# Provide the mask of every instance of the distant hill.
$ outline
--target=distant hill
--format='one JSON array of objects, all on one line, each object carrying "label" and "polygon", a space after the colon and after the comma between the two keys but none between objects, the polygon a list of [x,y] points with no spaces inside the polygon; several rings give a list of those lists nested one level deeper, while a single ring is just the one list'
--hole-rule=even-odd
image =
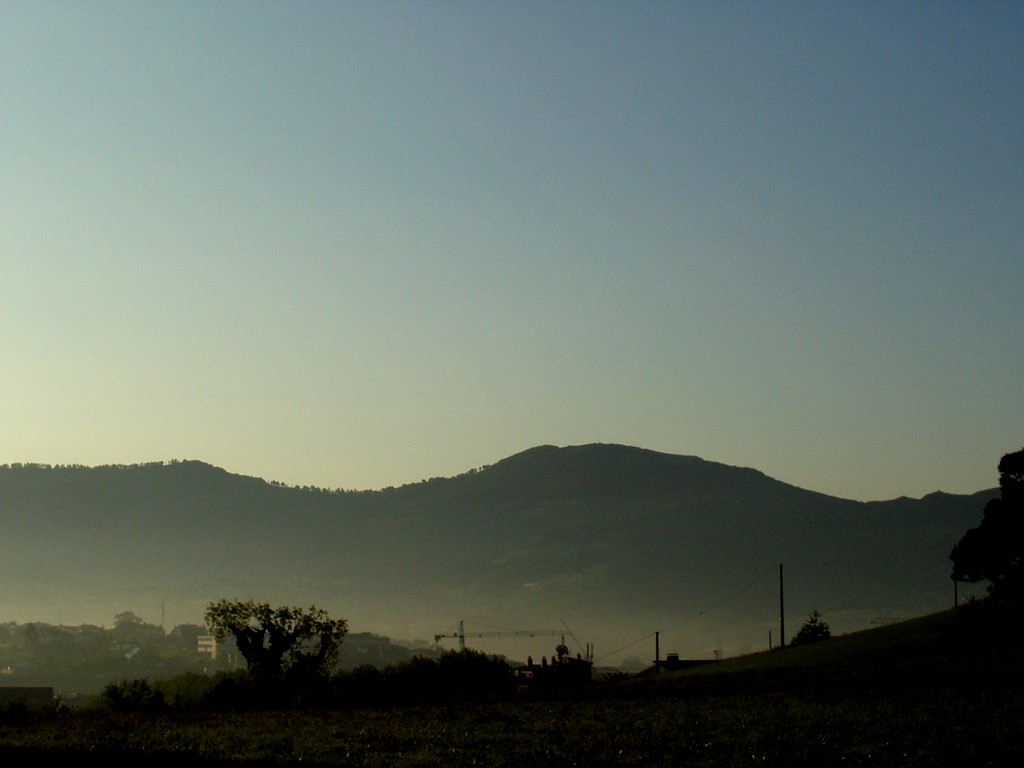
[{"label": "distant hill", "polygon": [[[225,596],[318,605],[348,619],[352,628],[411,640],[448,632],[463,618],[467,630],[566,629],[576,643],[594,642],[598,655],[653,655],[652,632],[661,631],[662,650],[690,656],[728,655],[767,646],[769,631],[778,642],[778,564],[786,566],[787,633],[791,636],[813,607],[821,611],[837,633],[938,610],[953,603],[948,552],[966,529],[979,523],[984,502],[998,491],[863,503],[796,488],[749,469],[625,446],[597,445],[533,448],[476,471],[378,491],[349,492],[290,487],[234,474],[198,461],[92,468],[88,467],[0,466],[0,620],[109,624],[116,613],[131,609],[156,624],[163,604],[170,624],[200,620],[205,603]],[[507,638],[476,641],[475,646],[494,652],[543,654],[558,641]]]}]

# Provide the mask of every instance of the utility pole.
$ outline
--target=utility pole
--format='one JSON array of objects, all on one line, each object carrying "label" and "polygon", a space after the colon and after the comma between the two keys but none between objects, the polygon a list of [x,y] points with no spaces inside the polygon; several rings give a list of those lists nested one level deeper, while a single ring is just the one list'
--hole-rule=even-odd
[{"label": "utility pole", "polygon": [[780,562],[779,569],[779,594],[780,616],[780,648],[784,648],[786,643],[785,636],[785,623],[784,600],[783,566]]},{"label": "utility pole", "polygon": [[660,673],[660,632],[656,630],[655,635],[655,671]]}]

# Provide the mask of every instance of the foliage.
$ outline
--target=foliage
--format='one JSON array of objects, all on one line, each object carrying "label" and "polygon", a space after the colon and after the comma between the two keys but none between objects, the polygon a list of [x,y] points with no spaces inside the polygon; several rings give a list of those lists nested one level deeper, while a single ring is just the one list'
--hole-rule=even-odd
[{"label": "foliage", "polygon": [[132,611],[124,611],[114,616],[114,626],[112,634],[119,642],[141,644],[150,641],[158,641],[164,639],[165,633],[160,626],[146,623]]},{"label": "foliage", "polygon": [[212,634],[222,643],[230,634],[247,664],[250,675],[255,684],[264,688],[285,681],[300,684],[327,676],[334,666],[338,650],[347,629],[345,619],[331,619],[326,612],[312,605],[309,609],[293,607],[272,608],[268,603],[223,600],[209,605],[205,614],[205,620]]},{"label": "foliage", "polygon": [[831,637],[831,633],[829,625],[823,621],[821,614],[815,609],[811,613],[791,642],[792,645],[803,645],[821,641]]},{"label": "foliage", "polygon": [[125,611],[118,614],[114,617],[114,628],[120,630],[134,628],[143,624],[143,620],[131,611]]},{"label": "foliage", "polygon": [[230,672],[222,671],[210,675],[188,672],[168,679],[155,681],[154,687],[162,696],[168,707],[180,711],[203,710],[242,710],[248,708],[244,705],[251,699],[251,685],[244,669]]},{"label": "foliage", "polygon": [[154,688],[147,679],[133,679],[109,684],[105,688],[102,694],[102,699],[111,710],[119,712],[152,712],[166,708],[162,693]]},{"label": "foliage", "polygon": [[406,662],[388,666],[381,670],[366,665],[336,675],[333,681],[338,700],[346,705],[388,705],[490,700],[508,698],[515,688],[510,666],[504,658],[466,649],[458,651],[447,651],[437,659],[418,656]]},{"label": "foliage", "polygon": [[987,502],[983,511],[983,519],[978,526],[967,531],[949,554],[953,564],[952,578],[957,581],[975,582],[988,580],[990,593],[995,599],[1018,602],[1024,594],[1024,579],[1021,574],[1022,562],[1024,558],[1024,450],[1004,455],[999,463],[1000,496]]}]

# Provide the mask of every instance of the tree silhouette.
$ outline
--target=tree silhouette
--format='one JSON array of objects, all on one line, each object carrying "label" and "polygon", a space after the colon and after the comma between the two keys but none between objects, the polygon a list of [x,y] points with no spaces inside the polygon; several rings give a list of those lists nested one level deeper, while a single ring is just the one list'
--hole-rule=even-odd
[{"label": "tree silhouette", "polygon": [[982,522],[976,527],[968,530],[952,550],[950,557],[953,563],[952,579],[964,582],[988,581],[990,595],[997,600],[1019,600],[1024,591],[1020,572],[1024,555],[1024,449],[1018,452],[1005,454],[999,462],[1000,497],[990,499],[984,507]]},{"label": "tree silhouette", "polygon": [[267,685],[282,681],[286,676],[291,679],[320,677],[328,675],[336,660],[338,649],[347,630],[345,619],[331,619],[326,612],[312,605],[309,609],[290,607],[272,608],[268,603],[223,600],[209,605],[205,614],[207,626],[220,643],[231,635],[245,661],[254,684]]},{"label": "tree silhouette", "polygon": [[800,645],[812,643],[824,640],[831,637],[831,633],[829,625],[823,621],[820,613],[816,609],[811,611],[811,614],[791,641],[791,645]]}]

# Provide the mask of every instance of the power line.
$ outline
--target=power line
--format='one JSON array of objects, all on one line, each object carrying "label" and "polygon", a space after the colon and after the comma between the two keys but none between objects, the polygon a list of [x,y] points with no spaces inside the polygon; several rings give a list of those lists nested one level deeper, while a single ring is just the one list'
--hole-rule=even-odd
[{"label": "power line", "polygon": [[655,631],[622,647],[603,655],[595,661],[599,661],[619,653],[630,648],[655,636]]}]

